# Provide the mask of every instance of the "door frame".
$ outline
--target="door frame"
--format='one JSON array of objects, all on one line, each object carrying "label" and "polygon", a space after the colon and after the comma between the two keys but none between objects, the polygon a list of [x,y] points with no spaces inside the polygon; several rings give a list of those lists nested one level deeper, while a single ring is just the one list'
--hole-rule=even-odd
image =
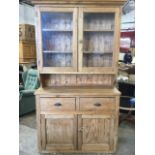
[{"label": "door frame", "polygon": [[[113,73],[113,74],[117,73],[118,59],[119,50],[120,40],[120,8],[115,7],[111,7],[97,8],[86,8],[82,7],[84,8],[79,8],[78,23],[79,23],[78,28],[78,56],[79,54],[78,63],[78,71],[82,72],[86,72],[103,73]],[[85,11],[87,13],[114,13],[115,15],[114,24],[115,22],[114,35],[114,47],[112,63],[112,67],[83,67],[83,39],[84,41],[83,34],[84,30],[83,26],[84,20],[84,15]]]},{"label": "door frame", "polygon": [[[36,35],[37,53],[37,63],[38,69],[40,73],[58,73],[73,72],[77,72],[77,24],[78,12],[78,8],[62,8],[64,7],[55,8],[47,6],[36,6],[35,8],[36,14],[38,17],[36,19]],[[72,34],[73,38],[72,53],[72,67],[44,67],[43,64],[43,60],[42,43],[42,36],[41,19],[41,12],[56,12],[61,13],[59,12],[64,12],[68,13],[69,12],[73,13],[73,29]]]}]

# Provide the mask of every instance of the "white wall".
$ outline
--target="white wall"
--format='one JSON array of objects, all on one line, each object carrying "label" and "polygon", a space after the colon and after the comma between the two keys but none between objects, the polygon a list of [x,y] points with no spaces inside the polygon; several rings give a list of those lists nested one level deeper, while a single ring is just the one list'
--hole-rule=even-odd
[{"label": "white wall", "polygon": [[34,7],[24,4],[21,5],[20,3],[19,8],[19,24],[28,24],[35,25],[35,14]]},{"label": "white wall", "polygon": [[121,29],[129,29],[127,28],[134,29],[135,27],[135,10],[132,11],[124,15],[122,15],[121,22]]}]

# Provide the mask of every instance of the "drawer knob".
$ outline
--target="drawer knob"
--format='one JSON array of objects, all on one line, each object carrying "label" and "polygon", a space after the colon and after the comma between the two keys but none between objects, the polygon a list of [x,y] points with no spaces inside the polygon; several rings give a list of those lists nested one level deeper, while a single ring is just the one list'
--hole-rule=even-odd
[{"label": "drawer knob", "polygon": [[101,103],[95,103],[94,106],[98,106],[97,107],[101,106]]},{"label": "drawer knob", "polygon": [[54,105],[58,107],[61,106],[62,106],[62,104],[58,102],[54,104]]}]

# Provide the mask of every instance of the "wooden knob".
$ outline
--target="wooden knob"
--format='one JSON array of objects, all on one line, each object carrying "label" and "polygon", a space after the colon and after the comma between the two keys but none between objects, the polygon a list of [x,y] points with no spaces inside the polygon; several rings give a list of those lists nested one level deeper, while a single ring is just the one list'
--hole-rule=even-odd
[{"label": "wooden knob", "polygon": [[83,127],[82,126],[81,128],[77,130],[80,132],[84,131],[83,130]]}]

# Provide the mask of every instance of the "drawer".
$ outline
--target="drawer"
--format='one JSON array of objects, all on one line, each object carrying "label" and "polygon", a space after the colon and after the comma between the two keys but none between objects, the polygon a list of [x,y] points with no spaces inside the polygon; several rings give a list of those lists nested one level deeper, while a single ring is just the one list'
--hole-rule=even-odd
[{"label": "drawer", "polygon": [[75,98],[40,98],[40,110],[43,111],[49,111],[47,112],[52,111],[68,111],[75,110]]},{"label": "drawer", "polygon": [[115,102],[115,98],[80,98],[80,109],[81,111],[85,111],[100,110],[115,110],[116,106]]}]

